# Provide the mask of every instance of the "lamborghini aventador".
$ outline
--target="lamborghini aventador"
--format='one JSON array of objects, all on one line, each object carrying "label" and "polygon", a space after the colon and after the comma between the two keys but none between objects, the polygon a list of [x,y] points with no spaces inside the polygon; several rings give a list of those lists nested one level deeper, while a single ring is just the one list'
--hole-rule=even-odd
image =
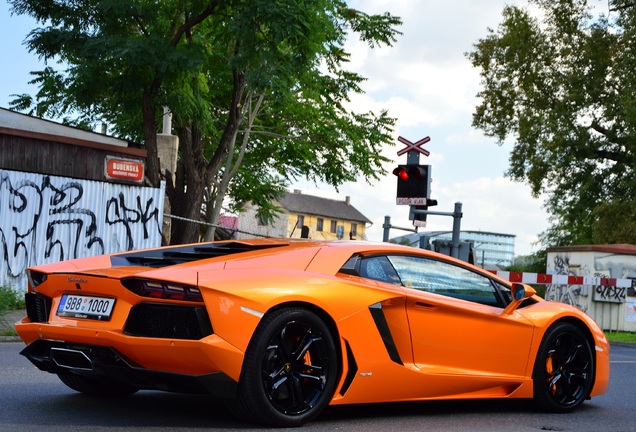
[{"label": "lamborghini aventador", "polygon": [[123,398],[143,389],[216,395],[241,417],[272,426],[299,426],[314,419],[329,405],[448,399],[523,398],[534,401],[540,409],[565,413],[607,390],[609,375],[609,344],[600,328],[586,314],[572,306],[540,299],[532,287],[507,281],[470,264],[429,251],[385,243],[275,239],[258,239],[192,244],[113,254],[37,266],[28,269],[27,317],[15,325],[26,346],[22,352],[37,368],[57,375],[65,385],[84,394]]}]

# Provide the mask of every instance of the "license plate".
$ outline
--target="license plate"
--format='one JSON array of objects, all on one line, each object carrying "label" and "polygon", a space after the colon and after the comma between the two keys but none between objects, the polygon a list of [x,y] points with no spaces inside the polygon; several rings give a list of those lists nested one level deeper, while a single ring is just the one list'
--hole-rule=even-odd
[{"label": "license plate", "polygon": [[115,303],[115,299],[89,296],[64,294],[61,299],[60,303],[57,310],[57,315],[59,316],[90,319],[110,321],[111,314]]}]

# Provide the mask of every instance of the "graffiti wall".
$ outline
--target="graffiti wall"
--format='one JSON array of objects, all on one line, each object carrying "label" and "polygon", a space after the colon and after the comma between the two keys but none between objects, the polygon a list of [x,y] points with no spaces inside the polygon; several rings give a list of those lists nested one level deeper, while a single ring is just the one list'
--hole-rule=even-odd
[{"label": "graffiti wall", "polygon": [[26,289],[25,270],[28,266],[108,253],[159,246],[161,242],[161,232],[164,203],[164,185],[158,189],[121,184],[117,184],[11,171],[0,169],[0,285],[7,285],[20,290]]},{"label": "graffiti wall", "polygon": [[[547,285],[545,299],[567,303],[584,311],[589,315],[602,327],[607,330],[636,331],[636,309],[634,309],[634,292],[633,288],[587,285]],[[600,246],[598,251],[554,252],[548,253],[548,259],[547,270],[549,274],[575,276],[590,276],[600,278],[636,279],[636,255],[604,252]]]}]

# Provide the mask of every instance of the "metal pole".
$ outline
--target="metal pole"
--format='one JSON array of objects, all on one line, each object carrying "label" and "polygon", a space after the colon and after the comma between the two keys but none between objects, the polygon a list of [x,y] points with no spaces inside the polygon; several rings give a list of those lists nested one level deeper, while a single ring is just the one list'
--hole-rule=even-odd
[{"label": "metal pole", "polygon": [[451,256],[455,258],[459,258],[459,246],[461,225],[462,211],[462,203],[456,201],[453,216],[453,224],[452,243]]},{"label": "metal pole", "polygon": [[390,216],[385,216],[384,220],[383,229],[383,242],[388,242],[389,240],[389,231],[391,226],[390,221]]}]

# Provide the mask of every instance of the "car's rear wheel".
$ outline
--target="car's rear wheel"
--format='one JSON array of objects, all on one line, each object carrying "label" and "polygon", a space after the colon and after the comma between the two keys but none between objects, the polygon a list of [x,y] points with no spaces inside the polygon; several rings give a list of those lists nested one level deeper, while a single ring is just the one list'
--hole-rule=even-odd
[{"label": "car's rear wheel", "polygon": [[593,385],[595,374],[595,365],[594,356],[588,339],[579,328],[570,323],[559,323],[548,329],[539,349],[533,373],[534,389],[534,400],[540,408],[552,412],[568,412],[580,406],[589,396]]},{"label": "car's rear wheel", "polygon": [[138,388],[126,384],[103,379],[72,374],[58,374],[59,379],[70,388],[76,391],[93,396],[108,397],[126,397],[138,391]]},{"label": "car's rear wheel", "polygon": [[279,427],[299,426],[315,418],[324,409],[331,399],[335,387],[338,371],[338,359],[333,337],[327,325],[313,312],[299,308],[286,308],[274,312],[265,316],[257,328],[246,351],[243,367],[239,383],[239,391],[236,408],[253,421]]}]

